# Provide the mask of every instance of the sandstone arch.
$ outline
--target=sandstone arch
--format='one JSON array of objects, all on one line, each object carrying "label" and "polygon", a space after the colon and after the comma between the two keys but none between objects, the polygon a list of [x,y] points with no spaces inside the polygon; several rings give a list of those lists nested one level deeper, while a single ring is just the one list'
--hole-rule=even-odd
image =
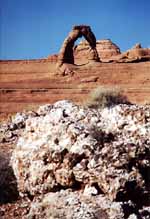
[{"label": "sandstone arch", "polygon": [[89,55],[88,60],[93,61],[99,61],[98,52],[97,54],[96,45],[96,40],[95,36],[92,31],[90,27],[91,26],[82,25],[78,25],[80,26],[74,26],[72,30],[64,41],[60,50],[58,58],[57,67],[62,73],[66,73],[64,72],[69,71],[69,69],[66,64],[74,64],[74,53],[73,55],[74,44],[77,39],[83,36],[89,43],[90,47]]}]

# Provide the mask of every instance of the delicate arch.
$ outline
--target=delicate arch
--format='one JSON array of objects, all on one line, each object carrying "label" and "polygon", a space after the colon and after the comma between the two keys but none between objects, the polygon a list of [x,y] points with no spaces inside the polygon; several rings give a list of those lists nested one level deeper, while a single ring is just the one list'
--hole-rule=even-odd
[{"label": "delicate arch", "polygon": [[99,61],[98,52],[97,54],[96,45],[96,40],[95,36],[92,31],[90,27],[91,26],[82,25],[78,25],[80,26],[74,26],[72,30],[64,41],[60,50],[58,58],[58,65],[59,67],[65,63],[70,64],[74,64],[74,56],[73,54],[74,44],[77,39],[83,36],[89,43],[89,44],[91,48],[89,54],[89,58],[87,59],[95,61]]}]

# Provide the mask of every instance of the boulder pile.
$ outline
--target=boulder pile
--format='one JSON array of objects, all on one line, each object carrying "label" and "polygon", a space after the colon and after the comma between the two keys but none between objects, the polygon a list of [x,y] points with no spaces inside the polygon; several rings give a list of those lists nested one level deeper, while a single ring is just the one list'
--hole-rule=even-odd
[{"label": "boulder pile", "polygon": [[149,203],[150,169],[150,106],[125,105],[125,104],[116,105],[109,108],[99,109],[90,109],[86,107],[76,105],[69,101],[64,100],[52,104],[42,106],[32,115],[28,116],[25,122],[25,127],[12,154],[11,163],[17,180],[18,188],[20,195],[24,197],[29,197],[32,201],[31,207],[27,218],[60,218],[75,219],[80,218],[90,219],[107,218],[114,219],[129,218],[127,219],[140,218],[147,219],[150,213]]}]

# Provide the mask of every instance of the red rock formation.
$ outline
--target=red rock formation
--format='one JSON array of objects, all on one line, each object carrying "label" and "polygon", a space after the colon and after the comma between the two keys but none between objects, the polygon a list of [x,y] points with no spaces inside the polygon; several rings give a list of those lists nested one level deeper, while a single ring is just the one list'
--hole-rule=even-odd
[{"label": "red rock formation", "polygon": [[105,40],[101,40],[97,41],[97,49],[99,56],[101,60],[105,60],[106,58],[106,60],[113,56],[120,54],[121,52],[120,53],[120,48],[109,39],[103,39]]},{"label": "red rock formation", "polygon": [[78,26],[74,26],[72,30],[64,41],[59,53],[57,67],[60,72],[64,74],[67,72],[69,72],[69,70],[67,66],[64,67],[63,65],[68,64],[74,64],[74,55],[73,50],[75,41],[79,38],[83,36],[88,42],[89,43],[90,51],[89,49],[88,59],[94,61],[99,61],[98,52],[97,54],[96,45],[96,39],[90,27],[85,25],[82,25]]},{"label": "red rock formation", "polygon": [[[121,53],[119,47],[112,42],[111,40],[107,39],[103,40],[98,40],[96,43],[96,48],[101,61],[102,62],[112,62],[112,61],[125,63],[126,62],[132,62],[149,61],[150,59],[150,49],[146,48],[142,48],[142,47],[140,43],[138,43],[130,49],[123,53]],[[74,51],[76,62],[77,63],[82,64],[80,63],[85,63],[88,61],[86,61],[88,56],[89,50],[90,49],[89,44],[87,41],[82,41],[80,44],[75,47]]]},{"label": "red rock formation", "polygon": [[146,48],[142,48],[141,44],[139,43],[136,44],[130,49],[123,53],[117,56],[112,57],[112,61],[123,62],[121,63],[128,62],[135,62],[146,61],[150,61],[150,49]]},{"label": "red rock formation", "polygon": [[[73,67],[76,73],[71,78],[70,75],[62,77],[56,75],[56,64],[58,55],[50,55],[47,59],[27,60],[10,60],[0,61],[0,117],[6,116],[10,113],[20,111],[27,107],[32,108],[33,105],[38,105],[42,103],[52,103],[57,100],[66,99],[70,99],[76,102],[82,102],[87,96],[90,90],[100,85],[109,86],[117,85],[125,91],[125,93],[131,101],[138,103],[150,102],[150,61],[150,49],[142,48],[140,44],[136,44],[132,49],[120,55],[120,49],[109,40],[102,40],[97,42],[96,47],[101,57],[101,62],[94,62],[89,65],[82,65],[84,66],[68,64],[69,71]],[[88,43],[84,41],[77,46],[74,51],[75,63],[79,63],[83,64],[88,62],[87,58],[90,47]],[[66,63],[61,66],[62,70],[66,71]],[[115,62],[109,65],[102,62],[111,62]],[[136,62],[138,63],[131,63]]]},{"label": "red rock formation", "polygon": [[50,55],[46,58],[51,62],[57,62],[58,56],[59,55],[55,54],[54,55]]},{"label": "red rock formation", "polygon": [[[114,44],[111,40],[107,39],[103,39],[105,40],[98,40],[96,43],[96,48],[101,61],[101,62],[105,62],[109,61],[109,60],[112,56],[116,56],[116,55],[120,54],[120,50],[118,46]],[[76,62],[81,62],[81,60],[85,62],[88,56],[90,48],[89,43],[87,41],[83,41],[78,45],[76,46],[74,50],[75,58],[78,61]]]},{"label": "red rock formation", "polygon": [[[121,53],[119,47],[110,40],[109,39],[106,39],[102,40],[97,40],[96,42],[96,46],[97,52],[101,62],[117,62],[121,63],[132,62],[149,61],[150,59],[150,48],[142,48],[141,44],[139,43],[136,44],[130,49],[125,52]],[[84,40],[74,47],[73,56],[74,54],[74,62],[77,64],[84,64],[88,63],[88,61],[90,53],[90,47],[89,43],[85,40]],[[50,55],[48,58],[49,61],[53,62],[57,62],[58,58],[58,55]]]}]

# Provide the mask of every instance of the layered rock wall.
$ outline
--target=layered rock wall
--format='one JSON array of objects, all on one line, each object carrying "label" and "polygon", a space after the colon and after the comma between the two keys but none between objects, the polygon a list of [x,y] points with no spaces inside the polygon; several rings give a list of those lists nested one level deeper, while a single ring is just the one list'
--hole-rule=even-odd
[{"label": "layered rock wall", "polygon": [[[96,46],[98,54],[98,55],[100,58],[101,62],[123,62],[121,63],[131,62],[150,61],[150,49],[146,48],[141,48],[143,47],[139,44],[137,44],[132,48],[130,49],[125,52],[121,53],[120,48],[110,40],[108,39],[104,39],[106,40],[99,40],[96,42]],[[76,61],[76,63],[84,63],[88,62],[86,60],[88,56],[89,50],[90,49],[89,45],[87,41],[83,41],[77,45],[74,50],[75,57]]]},{"label": "layered rock wall", "polygon": [[[119,47],[110,40],[108,39],[104,39],[106,40],[100,40],[96,41],[96,47],[98,54],[98,55],[100,58],[101,62],[106,61],[113,57],[114,56],[121,54]],[[75,57],[78,60],[86,60],[87,57],[90,49],[89,45],[87,41],[82,41],[81,43],[76,46],[74,51]]]}]

